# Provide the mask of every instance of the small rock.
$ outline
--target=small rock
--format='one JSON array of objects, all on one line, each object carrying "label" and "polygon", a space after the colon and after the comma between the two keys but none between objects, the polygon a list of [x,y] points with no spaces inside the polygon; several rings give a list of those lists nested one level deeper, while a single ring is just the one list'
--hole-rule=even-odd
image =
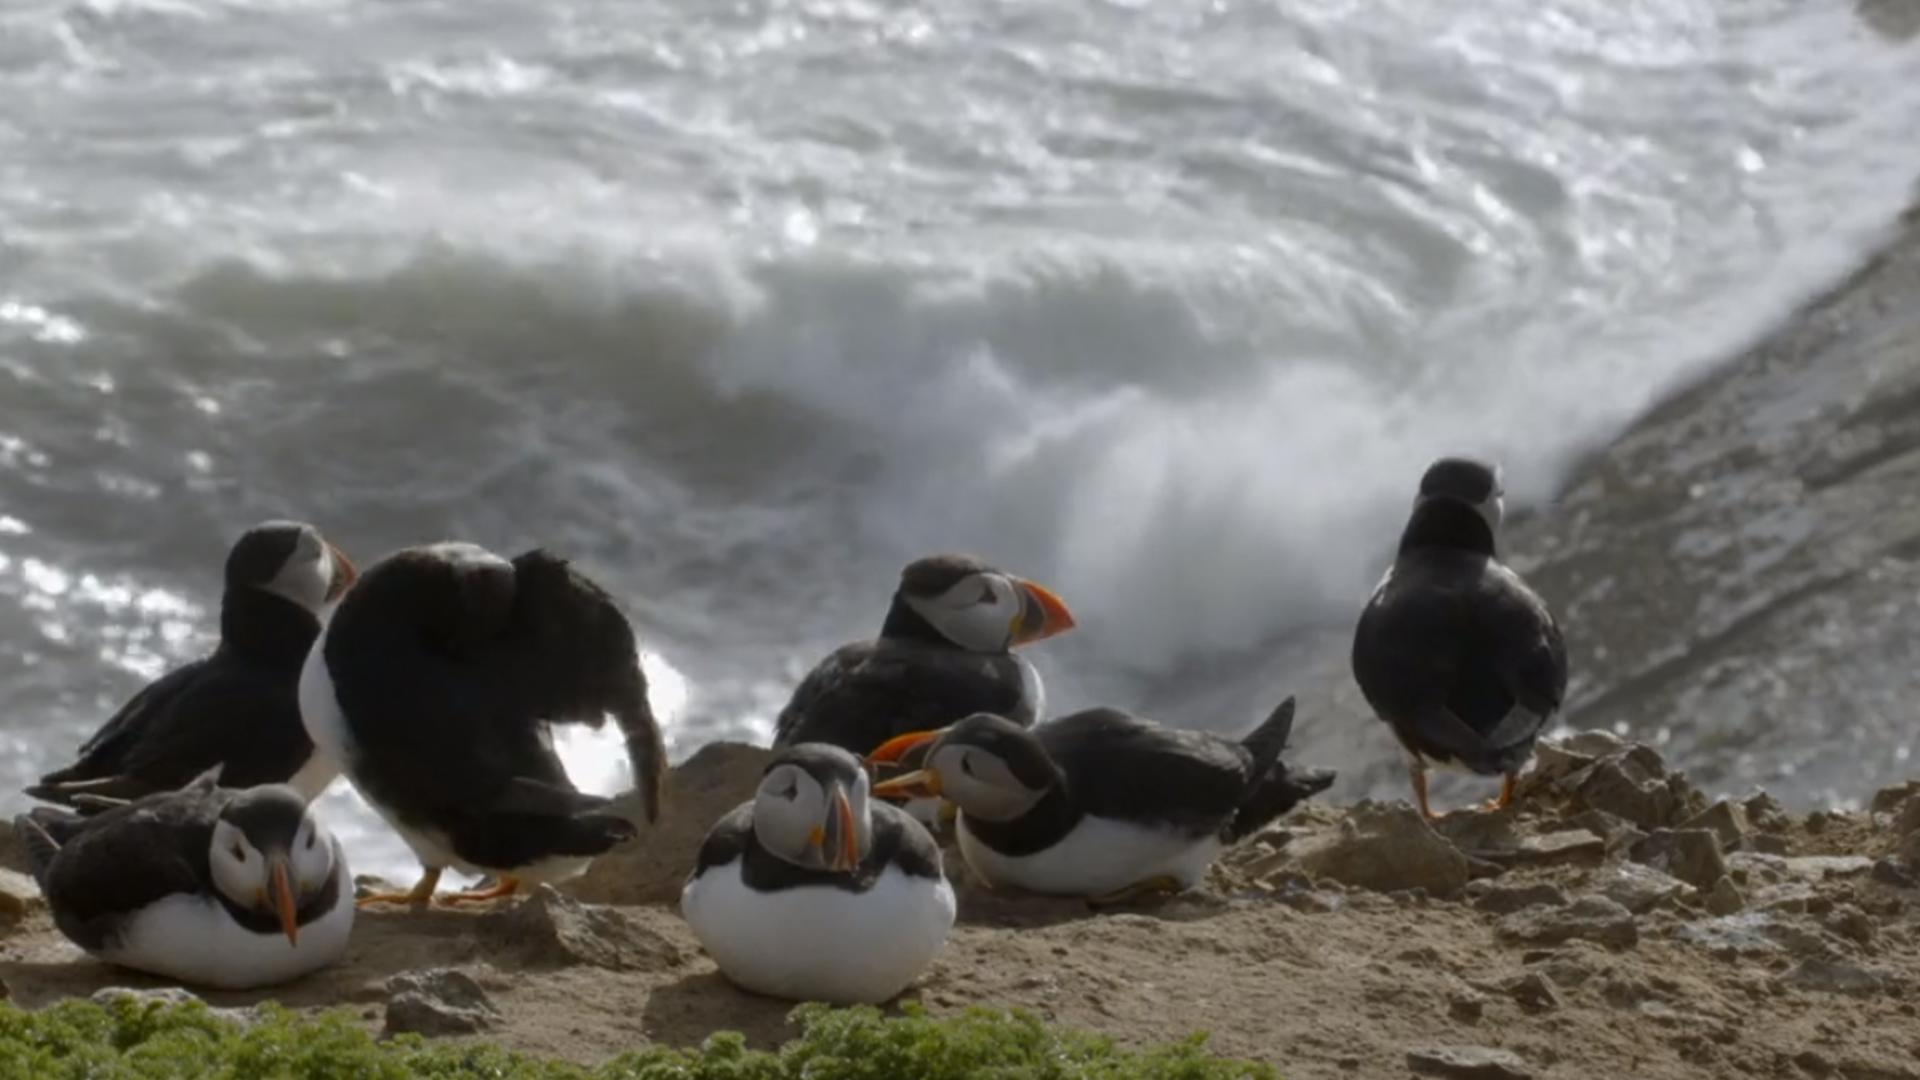
[{"label": "small rock", "polygon": [[1570,753],[1583,755],[1592,759],[1623,753],[1628,749],[1628,744],[1612,732],[1601,729],[1587,729],[1573,734],[1560,741],[1558,747]]},{"label": "small rock", "polygon": [[1664,871],[1681,880],[1703,890],[1711,890],[1719,879],[1727,875],[1728,868],[1718,840],[1713,833],[1702,829],[1677,830],[1657,829],[1632,848],[1629,854],[1633,860]]},{"label": "small rock", "polygon": [[1523,864],[1544,865],[1575,863],[1597,864],[1604,856],[1607,850],[1606,838],[1584,829],[1575,829],[1535,835],[1522,840],[1513,855],[1513,861]]},{"label": "small rock", "polygon": [[1774,855],[1785,855],[1790,849],[1790,844],[1786,837],[1777,834],[1764,832],[1749,835],[1746,840],[1746,846],[1757,852]]},{"label": "small rock", "polygon": [[1782,805],[1770,795],[1764,792],[1760,792],[1744,801],[1742,806],[1750,823],[1756,828],[1766,832],[1776,832],[1787,828],[1790,823],[1790,819]]},{"label": "small rock", "polygon": [[1820,881],[1864,875],[1872,870],[1873,859],[1862,856],[1818,856],[1786,857],[1755,852],[1739,852],[1727,858],[1727,865],[1735,871],[1768,875],[1774,879],[1795,878],[1810,881]]},{"label": "small rock", "polygon": [[1903,783],[1884,788],[1875,793],[1869,803],[1869,810],[1874,814],[1894,813],[1914,801],[1916,795],[1920,795],[1920,780],[1911,780]]},{"label": "small rock", "polygon": [[1731,915],[1746,908],[1745,898],[1730,877],[1722,876],[1714,885],[1707,897],[1706,906],[1710,913],[1717,916]]},{"label": "small rock", "polygon": [[1675,810],[1675,799],[1663,780],[1639,780],[1630,775],[1621,761],[1609,759],[1599,762],[1586,772],[1576,794],[1588,808],[1611,814],[1644,828],[1651,828],[1666,824]]},{"label": "small rock", "polygon": [[1449,1015],[1456,1021],[1470,1024],[1478,1022],[1484,1014],[1485,1002],[1483,997],[1469,990],[1462,990],[1450,995],[1448,999]]},{"label": "small rock", "polygon": [[452,968],[394,975],[386,984],[390,997],[387,1007],[384,1034],[415,1033],[431,1036],[469,1034],[491,1027],[500,1019],[500,1014],[479,984],[469,975]]},{"label": "small rock", "polygon": [[1894,822],[1895,835],[1906,837],[1920,832],[1920,798],[1913,798],[1905,802]]},{"label": "small rock", "polygon": [[1873,921],[1862,909],[1850,904],[1840,904],[1822,920],[1826,928],[1837,935],[1862,946],[1872,946],[1878,933]]},{"label": "small rock", "polygon": [[1884,858],[1876,861],[1872,869],[1872,880],[1899,888],[1915,887],[1919,882],[1893,859]]},{"label": "small rock", "polygon": [[1875,994],[1884,989],[1885,979],[1878,973],[1847,961],[1835,959],[1807,959],[1777,978],[1780,984],[1797,989],[1855,995]]},{"label": "small rock", "polygon": [[1601,896],[1588,896],[1562,909],[1533,908],[1511,914],[1502,919],[1497,930],[1499,938],[1511,942],[1540,945],[1552,945],[1575,939],[1587,940],[1615,948],[1631,947],[1638,942],[1638,929],[1632,914],[1616,902]]},{"label": "small rock", "polygon": [[1468,858],[1428,826],[1415,809],[1403,804],[1383,805],[1363,802],[1349,811],[1337,830],[1298,845],[1299,866],[1313,875],[1384,893],[1423,887],[1431,895],[1445,897],[1458,893],[1468,882]]},{"label": "small rock", "polygon": [[1564,891],[1558,887],[1547,883],[1537,883],[1522,885],[1509,885],[1477,880],[1468,886],[1467,895],[1475,909],[1483,912],[1505,915],[1534,906],[1563,907],[1568,905],[1569,899]]},{"label": "small rock", "polygon": [[1810,1075],[1816,1077],[1823,1077],[1831,1075],[1834,1071],[1834,1066],[1830,1061],[1818,1052],[1813,1050],[1807,1050],[1798,1054],[1792,1059],[1795,1064]]},{"label": "small rock", "polygon": [[1407,1052],[1406,1065],[1414,1074],[1451,1078],[1455,1080],[1531,1080],[1534,1074],[1518,1056],[1509,1051],[1482,1047],[1438,1047]]},{"label": "small rock", "polygon": [[1680,830],[1703,829],[1714,834],[1724,849],[1730,850],[1740,847],[1749,830],[1743,813],[1733,804],[1723,799],[1714,803],[1705,811],[1686,820],[1679,825]]},{"label": "small rock", "polygon": [[1529,972],[1509,980],[1502,989],[1528,1012],[1537,1012],[1560,1008],[1562,1001],[1551,980],[1539,972]]},{"label": "small rock", "polygon": [[563,895],[549,885],[542,885],[526,900],[510,908],[483,916],[483,933],[503,947],[517,951],[528,964],[559,966],[585,964],[610,970],[656,970],[681,964],[685,958],[679,946],[640,924],[621,908],[584,903]]},{"label": "small rock", "polygon": [[42,893],[34,879],[27,875],[10,869],[0,868],[0,923],[10,924],[21,920],[44,904]]},{"label": "small rock", "polygon": [[1601,893],[1635,914],[1642,914],[1652,909],[1662,901],[1692,891],[1689,886],[1669,874],[1638,863],[1626,862],[1616,866],[1600,883]]}]

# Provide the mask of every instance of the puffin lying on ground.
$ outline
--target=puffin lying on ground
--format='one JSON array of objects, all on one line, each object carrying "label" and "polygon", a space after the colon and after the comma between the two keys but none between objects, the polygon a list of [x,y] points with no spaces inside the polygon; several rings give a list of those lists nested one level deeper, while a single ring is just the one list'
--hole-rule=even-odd
[{"label": "puffin lying on ground", "polygon": [[72,805],[76,795],[126,800],[181,787],[215,765],[231,787],[288,782],[311,800],[338,774],[334,764],[315,756],[298,711],[297,686],[302,665],[319,630],[322,613],[356,579],[354,565],[310,524],[272,520],[249,529],[233,546],[226,562],[219,645],[211,655],[174,670],[144,688],[83,745],[76,763],[48,774],[25,792],[38,799]]},{"label": "puffin lying on ground", "polygon": [[423,864],[424,875],[410,893],[365,897],[361,903],[427,903],[444,868],[498,877],[493,888],[448,895],[448,902],[511,896],[521,885],[561,880],[584,871],[592,857],[635,835],[635,825],[615,812],[611,800],[577,791],[551,746],[550,723],[602,724],[610,712],[621,729],[648,821],[656,820],[666,764],[661,734],[650,709],[633,633],[611,597],[559,558],[537,549],[508,560],[469,543],[447,543],[402,550],[371,567],[342,601],[309,657],[299,688],[303,715],[314,743],[335,757],[362,796],[397,830]]},{"label": "puffin lying on ground", "polygon": [[958,805],[958,845],[969,867],[989,884],[1116,903],[1148,892],[1181,890],[1195,885],[1219,852],[1333,783],[1334,773],[1316,769],[1292,771],[1279,759],[1291,731],[1295,703],[1290,698],[1241,742],[1206,733],[1171,729],[1122,711],[1102,708],[1083,711],[1027,729],[1002,717],[977,713],[943,730],[910,734],[890,741],[872,755],[873,761],[886,764],[924,747],[924,769],[874,786],[875,795],[940,796]]},{"label": "puffin lying on ground", "polygon": [[113,963],[206,987],[238,989],[282,983],[329,964],[343,956],[354,917],[353,882],[341,846],[309,812],[302,794],[283,784],[237,790],[216,786],[216,768],[179,790],[100,810],[108,800],[82,797],[96,812],[88,817],[44,807],[15,820],[57,928],[86,952]]},{"label": "puffin lying on ground", "polygon": [[842,646],[823,660],[804,678],[776,720],[775,746],[825,742],[864,755],[898,734],[940,726],[975,712],[990,711],[1030,725],[1044,710],[1044,691],[1037,672],[1011,649],[1070,630],[1075,623],[1065,604],[1049,590],[964,555],[939,555],[917,560],[905,567],[878,638]]},{"label": "puffin lying on ground", "polygon": [[708,834],[681,898],[681,911],[726,977],[746,989],[776,997],[837,1003],[880,1003],[895,997],[924,969],[945,941],[955,919],[955,896],[944,876],[939,849],[925,829],[901,809],[869,800],[869,780],[858,759],[839,748],[818,743],[785,748],[768,764],[755,797],[723,817]]},{"label": "puffin lying on ground", "polygon": [[1503,777],[1501,794],[1490,806],[1501,809],[1512,802],[1517,777],[1531,758],[1539,733],[1563,703],[1568,678],[1566,652],[1561,632],[1543,600],[1496,557],[1495,539],[1503,514],[1503,494],[1495,468],[1463,458],[1442,458],[1427,469],[1395,560],[1358,620],[1352,654],[1353,673],[1369,703],[1405,748],[1417,806],[1431,819],[1425,772],[1429,762],[1458,766],[1481,775]]}]

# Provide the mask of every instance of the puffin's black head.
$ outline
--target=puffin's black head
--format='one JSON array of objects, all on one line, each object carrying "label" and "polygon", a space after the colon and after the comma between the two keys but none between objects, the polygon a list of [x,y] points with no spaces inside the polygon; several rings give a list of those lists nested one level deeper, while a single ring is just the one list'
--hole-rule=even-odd
[{"label": "puffin's black head", "polygon": [[262,523],[247,530],[232,547],[225,566],[225,581],[227,589],[252,588],[275,594],[317,614],[344,592],[358,574],[345,554],[326,540],[314,526],[298,522],[277,520]]},{"label": "puffin's black head", "polygon": [[287,785],[266,785],[236,792],[222,809],[213,829],[208,861],[215,886],[234,905],[277,917],[290,943],[297,944],[299,907],[327,884],[334,871],[333,840],[309,811],[299,793]]},{"label": "puffin's black head", "polygon": [[768,763],[753,802],[753,828],[760,845],[784,861],[810,869],[850,873],[858,869],[871,840],[869,779],[859,760],[841,748],[824,744],[800,744],[784,749]]},{"label": "puffin's black head", "polygon": [[1494,540],[1504,516],[1503,488],[1497,466],[1464,457],[1444,457],[1431,464],[1423,476],[1418,497],[1401,542],[1401,551],[1425,547],[1457,548],[1491,556],[1494,552]]},{"label": "puffin's black head", "polygon": [[1008,574],[968,555],[944,554],[915,560],[904,569],[880,635],[893,638],[914,638],[948,644],[975,652],[997,653],[1067,631],[1076,624],[1062,599],[1041,585]]},{"label": "puffin's black head", "polygon": [[1061,772],[1032,732],[1001,716],[978,712],[944,729],[903,735],[888,741],[868,757],[874,763],[894,763],[926,745],[923,769],[876,785],[873,793],[883,797],[944,797],[972,817],[987,821],[1008,821],[1023,815],[1048,793],[1065,781]]}]

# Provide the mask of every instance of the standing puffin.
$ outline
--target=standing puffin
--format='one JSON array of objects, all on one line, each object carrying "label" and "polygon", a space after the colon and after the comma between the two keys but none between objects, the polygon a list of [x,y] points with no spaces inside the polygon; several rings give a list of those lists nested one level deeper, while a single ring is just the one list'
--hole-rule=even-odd
[{"label": "standing puffin", "polygon": [[1076,713],[1028,729],[992,714],[975,714],[944,730],[910,734],[892,740],[871,756],[875,762],[893,762],[924,746],[924,769],[874,786],[875,795],[940,796],[958,805],[958,845],[969,867],[991,885],[1112,902],[1150,892],[1186,889],[1196,884],[1219,852],[1333,783],[1334,773],[1317,769],[1291,771],[1279,759],[1291,731],[1295,703],[1290,697],[1241,742],[1206,733],[1171,729],[1119,710],[1100,708]]},{"label": "standing puffin", "polygon": [[300,718],[297,690],[302,665],[319,631],[323,613],[356,578],[352,562],[309,524],[272,520],[247,530],[232,548],[226,563],[218,646],[212,654],[170,672],[144,688],[82,746],[76,763],[47,774],[25,791],[34,798],[71,805],[76,795],[125,800],[180,787],[216,765],[230,787],[289,782],[310,801],[337,776],[337,768],[315,753]]},{"label": "standing puffin", "polygon": [[1426,771],[1429,762],[1458,766],[1480,775],[1503,777],[1502,791],[1491,807],[1510,805],[1518,775],[1531,758],[1538,734],[1564,701],[1568,663],[1561,632],[1543,600],[1496,557],[1495,539],[1503,514],[1503,494],[1496,469],[1474,459],[1442,458],[1427,469],[1394,562],[1360,616],[1352,652],[1353,673],[1368,702],[1405,748],[1416,802],[1423,815],[1434,817],[1428,802]]},{"label": "standing puffin", "polygon": [[993,712],[1026,726],[1042,716],[1045,694],[1036,670],[1012,648],[1070,630],[1075,623],[1065,604],[1049,590],[996,569],[973,557],[947,554],[918,559],[906,566],[877,639],[844,645],[825,658],[805,677],[777,718],[775,746],[825,742],[864,755],[899,734],[943,726],[975,712]]},{"label": "standing puffin", "polygon": [[681,911],[726,977],[744,988],[771,996],[836,1003],[881,1003],[899,994],[928,964],[944,942],[955,919],[955,896],[944,876],[940,851],[925,829],[901,809],[869,800],[869,779],[859,760],[844,750],[822,744],[804,744],[783,750],[768,764],[755,797],[724,816],[708,834],[681,898]]},{"label": "standing puffin", "polygon": [[508,560],[470,543],[445,543],[402,550],[368,569],[336,609],[309,657],[299,685],[303,717],[315,744],[335,758],[364,799],[393,826],[423,864],[424,874],[411,893],[369,896],[362,903],[429,901],[444,868],[498,877],[491,889],[448,895],[449,902],[511,896],[521,885],[560,880],[582,873],[592,857],[635,835],[635,825],[613,811],[611,800],[577,791],[552,747],[549,724],[602,724],[610,712],[621,729],[648,821],[656,820],[666,761],[661,735],[651,712],[632,630],[611,597],[556,556],[537,549]]},{"label": "standing puffin", "polygon": [[45,807],[15,820],[55,924],[75,945],[108,962],[212,988],[241,989],[285,982],[336,961],[344,953],[354,918],[353,883],[341,846],[309,812],[303,794],[284,784],[237,790],[217,786],[214,769],[177,791],[156,794],[84,817]]}]

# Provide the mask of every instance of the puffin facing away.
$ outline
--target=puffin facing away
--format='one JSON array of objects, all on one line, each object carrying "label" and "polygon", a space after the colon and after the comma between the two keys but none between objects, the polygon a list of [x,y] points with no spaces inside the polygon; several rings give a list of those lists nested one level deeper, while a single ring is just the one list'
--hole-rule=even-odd
[{"label": "puffin facing away", "polygon": [[309,524],[272,520],[247,530],[234,545],[226,561],[219,644],[211,655],[167,673],[134,696],[82,746],[76,763],[47,774],[25,792],[38,799],[72,805],[77,795],[128,801],[155,792],[176,790],[217,765],[231,787],[289,782],[310,801],[338,774],[335,765],[316,756],[300,718],[297,690],[301,667],[319,631],[322,614],[356,578],[352,562]]},{"label": "puffin facing away", "polygon": [[236,990],[282,983],[334,962],[344,953],[354,917],[353,883],[341,846],[309,812],[302,794],[283,784],[237,790],[218,787],[214,769],[178,791],[156,794],[85,817],[45,807],[15,820],[55,924],[76,945],[105,961],[202,986]]},{"label": "puffin facing away", "polygon": [[992,712],[1024,725],[1033,723],[1044,711],[1044,691],[1037,672],[1011,649],[1070,630],[1075,623],[1065,604],[1045,587],[1014,577],[969,556],[948,554],[919,559],[905,567],[877,639],[844,645],[820,662],[802,681],[777,719],[775,746],[820,742],[865,755],[896,735],[947,725],[975,712]]},{"label": "puffin facing away", "polygon": [[1431,819],[1425,774],[1429,762],[1462,767],[1476,774],[1503,777],[1501,794],[1490,806],[1501,809],[1512,801],[1517,777],[1530,760],[1539,733],[1564,702],[1568,663],[1561,633],[1544,601],[1496,557],[1495,539],[1503,514],[1503,494],[1496,469],[1478,461],[1444,457],[1427,469],[1394,562],[1360,616],[1352,652],[1353,673],[1370,705],[1403,745],[1418,808]]},{"label": "puffin facing away", "polygon": [[428,902],[444,868],[498,877],[493,889],[449,895],[447,901],[481,900],[513,894],[520,885],[560,880],[582,873],[592,857],[635,835],[635,825],[612,811],[611,800],[577,791],[551,746],[550,723],[601,725],[611,712],[621,730],[648,821],[656,819],[666,763],[662,739],[648,703],[633,632],[611,597],[559,558],[537,549],[508,560],[471,544],[447,543],[403,550],[371,567],[342,601],[309,656],[299,687],[303,717],[316,746],[333,755],[360,793],[396,830],[422,862],[424,874],[411,893],[365,897],[361,903]]},{"label": "puffin facing away", "polygon": [[1279,759],[1292,729],[1294,705],[1290,697],[1241,742],[1206,733],[1171,729],[1119,710],[1100,708],[1077,713],[1027,729],[990,713],[973,715],[942,731],[915,733],[892,740],[873,755],[875,762],[893,762],[925,746],[924,769],[874,786],[875,795],[944,797],[958,806],[957,831],[960,849],[970,868],[990,884],[1111,903],[1151,892],[1192,888],[1224,847],[1261,828],[1334,781],[1333,772],[1316,769],[1292,771]]},{"label": "puffin facing away", "polygon": [[939,849],[925,829],[902,810],[869,800],[869,780],[858,759],[839,748],[816,743],[786,748],[769,763],[755,797],[723,817],[708,834],[682,895],[680,909],[725,976],[747,990],[794,1000],[878,1004],[897,996],[929,963],[945,941],[955,919],[955,896],[944,876]]}]

